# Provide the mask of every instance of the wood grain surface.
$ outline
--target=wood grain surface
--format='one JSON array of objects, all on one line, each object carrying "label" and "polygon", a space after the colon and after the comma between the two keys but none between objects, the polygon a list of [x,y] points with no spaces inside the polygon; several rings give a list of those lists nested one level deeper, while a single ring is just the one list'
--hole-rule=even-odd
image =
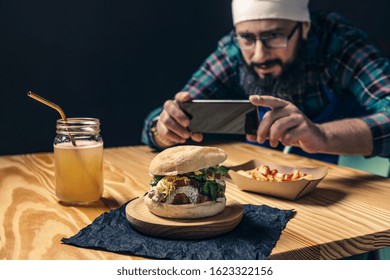
[{"label": "wood grain surface", "polygon": [[243,206],[236,201],[228,198],[225,209],[220,213],[214,216],[197,219],[171,219],[159,217],[150,212],[142,197],[129,202],[126,208],[126,216],[133,228],[145,234],[152,236],[171,239],[197,239],[214,237],[228,232],[232,230],[238,225],[242,218],[243,214]]},{"label": "wood grain surface", "polygon": [[[91,206],[66,206],[58,203],[54,190],[54,174],[53,157],[51,153],[8,156],[0,156],[0,259],[140,259],[139,257],[116,254],[97,250],[83,249],[61,244],[61,238],[72,236],[103,213],[116,208],[133,198],[141,196],[148,190],[150,178],[148,171],[150,161],[156,155],[146,146],[131,146],[104,150],[104,179],[105,190],[101,200]],[[232,181],[228,181],[226,194],[243,204],[249,203],[257,205],[264,204],[282,209],[294,209],[296,214],[287,225],[271,254],[270,259],[335,259],[369,251],[390,245],[390,179],[380,177],[356,170],[308,159],[301,157],[242,143],[216,144],[228,153],[227,165],[236,165],[254,159],[259,159],[267,162],[295,167],[328,167],[328,174],[311,194],[295,201],[290,201],[239,190]]]}]

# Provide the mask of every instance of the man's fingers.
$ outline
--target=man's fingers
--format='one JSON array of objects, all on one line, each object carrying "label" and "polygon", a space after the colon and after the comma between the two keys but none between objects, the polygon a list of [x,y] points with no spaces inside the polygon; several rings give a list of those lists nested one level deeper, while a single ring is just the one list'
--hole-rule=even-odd
[{"label": "man's fingers", "polygon": [[191,135],[191,139],[196,142],[201,142],[203,139],[203,134],[201,133],[192,133]]},{"label": "man's fingers", "polygon": [[257,132],[257,140],[255,140],[261,144],[269,137],[269,130],[273,123],[273,119],[270,117],[271,111],[265,113],[259,125]]},{"label": "man's fingers", "polygon": [[169,142],[173,144],[180,143],[185,143],[186,141],[187,140],[183,138],[171,131],[167,130],[164,133],[164,139],[166,139],[168,143]]},{"label": "man's fingers", "polygon": [[[159,124],[161,121],[161,126],[164,126],[164,129],[162,129],[162,133],[165,133],[168,137],[168,132],[170,131],[177,135],[183,139],[188,139],[191,135],[189,131],[183,126],[174,119],[168,112],[164,110],[160,115],[159,120]],[[178,141],[181,142],[183,141]]]},{"label": "man's fingers", "polygon": [[247,140],[252,142],[256,142],[256,137],[257,139],[256,135],[248,134],[246,134],[246,138]]},{"label": "man's fingers", "polygon": [[283,117],[277,119],[271,126],[269,136],[270,144],[272,147],[276,147],[283,136],[288,131],[290,131],[296,128],[301,124],[304,122],[302,115],[297,114],[293,114],[291,115],[287,115]]},{"label": "man's fingers", "polygon": [[191,98],[189,92],[184,92],[185,91],[181,92],[178,92],[175,96],[174,100],[176,101],[183,102],[189,101]]},{"label": "man's fingers", "polygon": [[290,103],[289,102],[276,97],[263,95],[262,96],[256,95],[251,95],[249,98],[250,102],[254,105],[257,106],[261,106],[268,107],[272,109],[275,109],[283,107],[288,105]]},{"label": "man's fingers", "polygon": [[187,115],[183,112],[180,106],[177,101],[175,101],[169,100],[164,103],[164,111],[171,117],[179,124],[183,127],[186,128],[189,126],[190,120]]},{"label": "man's fingers", "polygon": [[282,136],[281,141],[283,145],[288,146],[298,146],[299,134],[300,133],[299,129],[295,129],[295,130],[288,131]]},{"label": "man's fingers", "polygon": [[203,140],[202,134],[191,134],[188,128],[190,121],[187,115],[183,111],[181,106],[181,102],[185,102],[191,99],[189,92],[180,92],[175,95],[174,100],[168,100],[164,103],[163,110],[159,117],[157,124],[157,130],[160,136],[168,142],[175,143],[185,143],[190,137],[195,141],[199,142]]}]

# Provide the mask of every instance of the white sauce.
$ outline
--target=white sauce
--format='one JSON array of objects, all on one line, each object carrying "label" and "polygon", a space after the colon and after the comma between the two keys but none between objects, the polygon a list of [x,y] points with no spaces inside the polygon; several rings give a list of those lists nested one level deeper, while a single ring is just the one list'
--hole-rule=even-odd
[{"label": "white sauce", "polygon": [[180,193],[184,193],[192,204],[196,203],[199,193],[198,189],[194,187],[190,186],[184,186],[178,188],[170,194],[167,198],[167,203],[172,203],[174,198],[176,194]]}]

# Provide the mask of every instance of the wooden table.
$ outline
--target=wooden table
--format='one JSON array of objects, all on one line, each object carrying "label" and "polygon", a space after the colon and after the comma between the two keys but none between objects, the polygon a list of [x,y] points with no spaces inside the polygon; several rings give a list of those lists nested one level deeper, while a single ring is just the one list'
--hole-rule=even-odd
[{"label": "wooden table", "polygon": [[[90,223],[102,213],[118,207],[130,199],[144,194],[148,189],[149,180],[148,167],[151,160],[156,154],[143,145],[127,147],[106,149],[104,156],[105,191],[102,199],[96,205],[85,207],[74,207],[64,206],[57,202],[54,190],[54,177],[53,154],[49,153],[8,156],[0,156],[0,259],[141,259],[138,257],[121,255],[97,250],[83,249],[61,244],[61,238],[71,236]],[[390,180],[360,171],[308,159],[242,143],[219,144],[228,154],[227,165],[236,165],[255,158],[283,165],[312,167],[325,166],[329,168],[328,174],[313,193],[296,201],[289,201],[241,191],[230,181],[227,185],[227,197],[232,196],[241,203],[264,204],[282,209],[295,209],[296,215],[288,223],[271,254],[270,259],[334,259],[362,253],[390,245]]]}]

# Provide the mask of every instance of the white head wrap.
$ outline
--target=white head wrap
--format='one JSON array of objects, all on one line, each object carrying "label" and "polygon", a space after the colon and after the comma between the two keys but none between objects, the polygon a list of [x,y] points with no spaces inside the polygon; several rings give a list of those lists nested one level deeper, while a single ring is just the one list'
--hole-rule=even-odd
[{"label": "white head wrap", "polygon": [[266,19],[285,19],[304,22],[305,21],[310,21],[310,18],[308,8],[308,4],[309,0],[232,0],[232,10],[234,26],[235,25],[240,22],[244,21]]}]

